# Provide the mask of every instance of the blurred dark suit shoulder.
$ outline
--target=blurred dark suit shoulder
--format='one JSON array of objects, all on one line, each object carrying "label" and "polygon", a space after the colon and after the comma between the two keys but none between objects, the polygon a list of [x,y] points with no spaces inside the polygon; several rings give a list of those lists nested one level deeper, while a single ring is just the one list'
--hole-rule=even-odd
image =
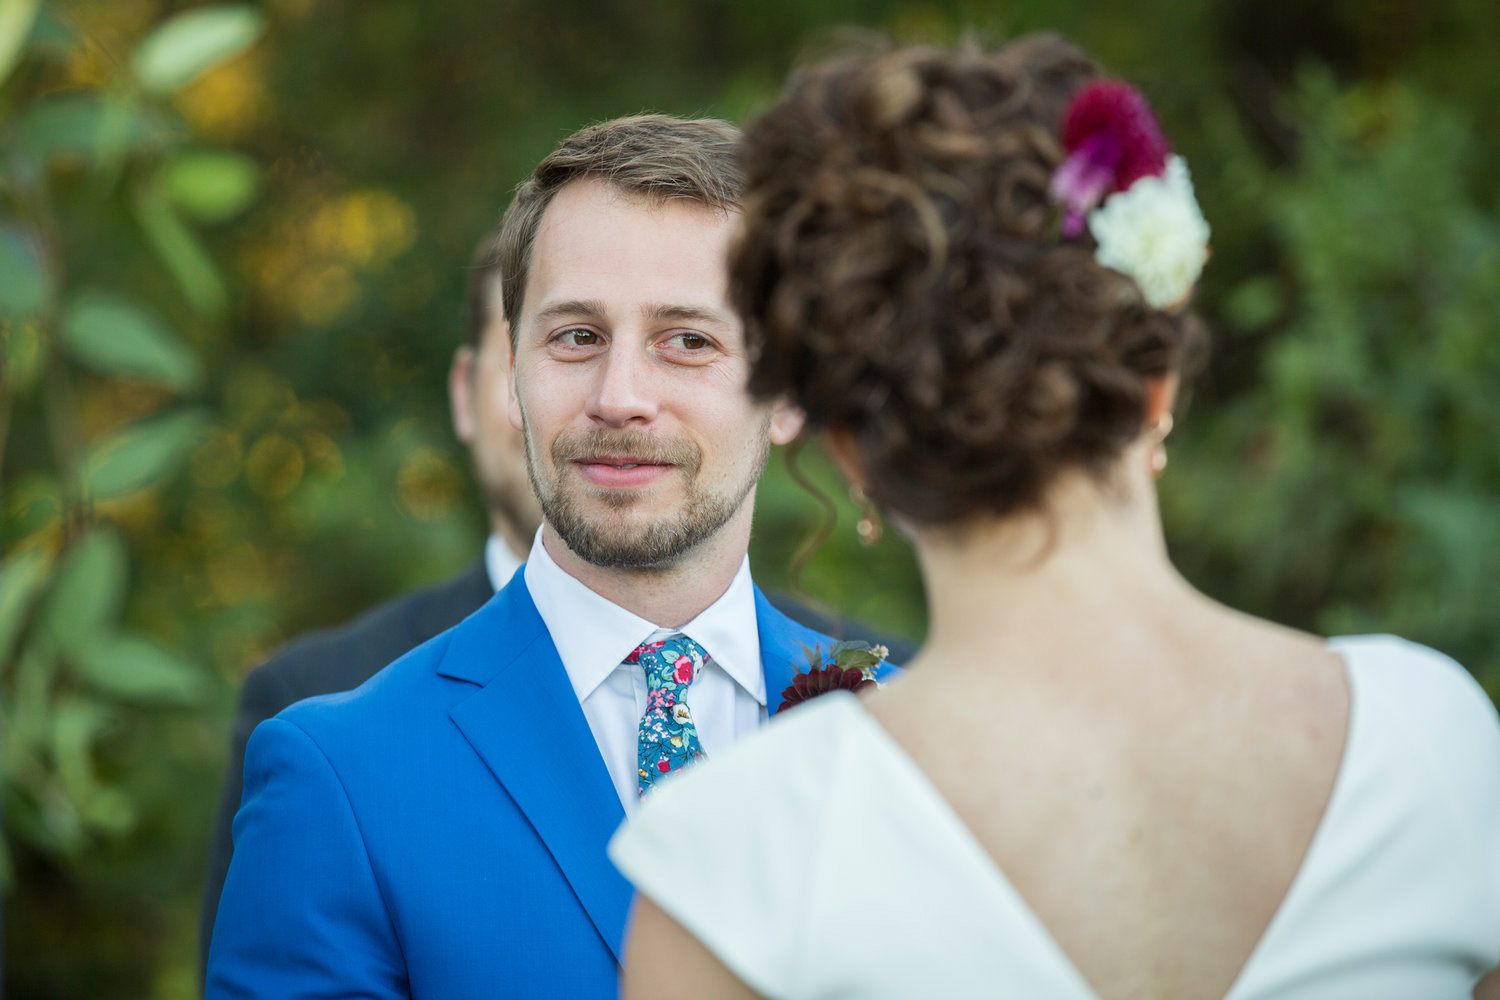
[{"label": "blurred dark suit shoulder", "polygon": [[292,640],[246,676],[234,719],[229,757],[208,856],[201,920],[200,969],[206,966],[207,949],[232,852],[232,822],[240,803],[246,743],[257,725],[298,701],[309,697],[356,688],[402,654],[453,626],[483,605],[494,593],[481,557],[453,579],[383,602],[342,626],[312,632]]}]

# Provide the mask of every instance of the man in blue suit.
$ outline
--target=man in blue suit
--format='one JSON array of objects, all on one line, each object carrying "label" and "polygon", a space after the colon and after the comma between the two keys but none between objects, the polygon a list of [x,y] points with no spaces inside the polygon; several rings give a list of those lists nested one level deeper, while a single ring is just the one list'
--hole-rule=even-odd
[{"label": "man in blue suit", "polygon": [[831,641],[776,612],[751,581],[746,556],[755,488],[771,443],[786,443],[801,428],[799,412],[749,398],[744,332],[727,303],[724,260],[733,233],[740,185],[733,128],[722,122],[643,116],[591,126],[564,141],[519,189],[503,223],[499,251],[511,342],[510,419],[524,437],[529,473],[545,517],[525,567],[479,611],[406,655],[354,691],[301,702],[258,727],[248,746],[234,849],[209,956],[208,997],[613,997],[631,889],[604,856],[608,837],[650,786],[691,758],[717,754],[771,714],[809,646]]}]

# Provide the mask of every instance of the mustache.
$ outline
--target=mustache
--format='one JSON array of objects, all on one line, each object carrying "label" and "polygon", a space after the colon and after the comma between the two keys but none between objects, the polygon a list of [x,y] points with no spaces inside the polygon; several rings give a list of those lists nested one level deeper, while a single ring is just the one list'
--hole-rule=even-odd
[{"label": "mustache", "polygon": [[678,466],[690,474],[695,473],[701,463],[701,451],[695,443],[685,438],[673,438],[665,439],[633,430],[611,432],[600,428],[585,433],[560,435],[554,442],[550,450],[554,463],[560,466],[564,463],[606,457],[628,457],[639,463]]}]

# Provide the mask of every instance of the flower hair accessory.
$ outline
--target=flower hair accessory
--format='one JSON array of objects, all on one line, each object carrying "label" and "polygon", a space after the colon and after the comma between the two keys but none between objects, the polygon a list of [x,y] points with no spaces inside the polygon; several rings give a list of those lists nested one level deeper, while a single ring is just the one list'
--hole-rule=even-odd
[{"label": "flower hair accessory", "polygon": [[1185,162],[1172,152],[1145,97],[1127,83],[1102,79],[1087,85],[1073,97],[1063,118],[1062,141],[1067,157],[1051,178],[1050,192],[1063,207],[1062,233],[1069,238],[1079,236],[1086,224],[1096,243],[1099,263],[1134,279],[1152,308],[1168,309],[1185,302],[1208,257],[1209,227],[1198,206]]}]

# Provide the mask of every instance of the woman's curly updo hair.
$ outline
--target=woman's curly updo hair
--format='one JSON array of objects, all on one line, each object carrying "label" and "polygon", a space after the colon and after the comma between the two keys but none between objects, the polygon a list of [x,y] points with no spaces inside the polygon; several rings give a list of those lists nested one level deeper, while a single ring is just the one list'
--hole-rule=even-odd
[{"label": "woman's curly updo hair", "polygon": [[853,435],[871,499],[918,524],[941,525],[1038,506],[1059,471],[1077,466],[1102,475],[1143,430],[1147,380],[1180,369],[1203,335],[1193,315],[1152,310],[1133,281],[1096,263],[1091,238],[1063,239],[1047,186],[1063,157],[1058,131],[1068,100],[1098,69],[1081,50],[1054,36],[1039,36],[988,53],[968,44],[955,49],[909,48],[822,63],[795,76],[783,98],[749,127],[743,144],[747,183],[744,233],[731,260],[731,293],[755,358],[749,388],[759,398],[787,397],[805,410],[812,428],[839,428]]}]

